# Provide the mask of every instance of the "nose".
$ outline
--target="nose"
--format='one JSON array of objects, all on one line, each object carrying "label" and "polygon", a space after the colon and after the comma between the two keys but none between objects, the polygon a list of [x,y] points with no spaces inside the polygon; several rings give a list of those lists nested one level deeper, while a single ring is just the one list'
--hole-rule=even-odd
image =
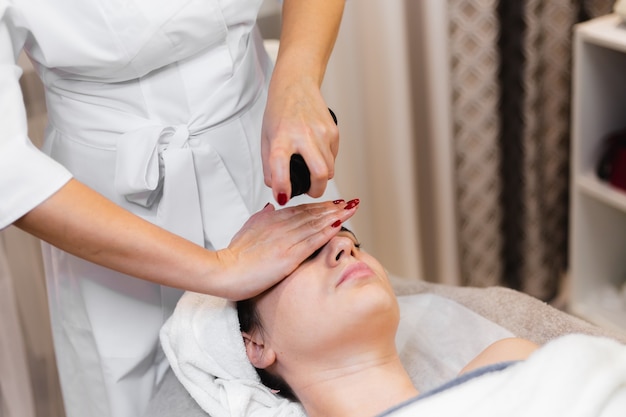
[{"label": "nose", "polygon": [[354,257],[356,252],[355,242],[351,238],[344,236],[334,236],[331,240],[327,246],[327,252],[326,254],[327,260],[331,265],[335,265],[341,263],[344,258]]}]

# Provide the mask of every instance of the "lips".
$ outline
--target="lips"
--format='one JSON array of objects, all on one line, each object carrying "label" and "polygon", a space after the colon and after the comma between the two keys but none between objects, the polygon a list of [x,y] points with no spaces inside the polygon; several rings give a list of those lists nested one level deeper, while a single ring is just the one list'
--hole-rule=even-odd
[{"label": "lips", "polygon": [[348,266],[343,272],[340,277],[339,281],[337,283],[337,287],[345,282],[359,279],[372,276],[374,273],[372,269],[364,262],[358,262]]}]

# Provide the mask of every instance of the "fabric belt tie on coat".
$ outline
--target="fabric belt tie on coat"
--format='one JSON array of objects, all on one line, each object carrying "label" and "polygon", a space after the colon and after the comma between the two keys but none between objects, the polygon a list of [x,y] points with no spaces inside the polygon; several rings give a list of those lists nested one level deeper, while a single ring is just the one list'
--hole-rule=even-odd
[{"label": "fabric belt tie on coat", "polygon": [[204,233],[215,249],[227,247],[232,237],[240,228],[250,214],[238,190],[220,156],[209,144],[203,144],[200,151],[202,166],[210,169],[212,175],[202,181],[204,202],[202,207],[192,150],[189,145],[190,133],[186,125],[172,126],[159,126],[151,125],[122,135],[118,141],[115,182],[115,188],[128,201],[149,208],[158,203],[157,214],[158,222],[162,227],[204,247]]}]

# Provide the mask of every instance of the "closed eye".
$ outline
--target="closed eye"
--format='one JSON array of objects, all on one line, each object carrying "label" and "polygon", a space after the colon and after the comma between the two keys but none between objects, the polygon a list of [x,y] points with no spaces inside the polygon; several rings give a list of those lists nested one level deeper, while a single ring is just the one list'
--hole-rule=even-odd
[{"label": "closed eye", "polygon": [[324,245],[312,253],[304,262],[307,262],[312,260],[319,255],[319,254],[323,249],[326,245]]}]

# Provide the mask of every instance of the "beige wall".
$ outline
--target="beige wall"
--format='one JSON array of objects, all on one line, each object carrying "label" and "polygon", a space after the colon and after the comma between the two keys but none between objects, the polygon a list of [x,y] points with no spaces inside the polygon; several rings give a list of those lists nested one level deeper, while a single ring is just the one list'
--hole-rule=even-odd
[{"label": "beige wall", "polygon": [[362,201],[359,211],[353,219],[353,224],[366,250],[373,254],[394,274],[412,278],[422,278],[422,259],[419,237],[417,194],[417,171],[414,162],[414,129],[412,115],[411,90],[404,6],[402,1],[369,0],[365,1],[348,1],[338,40],[324,81],[324,94],[328,103],[338,114],[341,138],[336,179],[341,192],[348,198],[359,197]]},{"label": "beige wall", "polygon": [[364,1],[347,1],[340,34],[325,79],[324,92],[329,105],[336,109],[340,122],[341,142],[337,168],[337,181],[341,190],[349,196],[362,196],[364,203],[353,220],[365,245],[392,273],[406,278],[458,284],[459,272],[454,188],[449,71],[447,2],[439,0],[368,0]]}]

